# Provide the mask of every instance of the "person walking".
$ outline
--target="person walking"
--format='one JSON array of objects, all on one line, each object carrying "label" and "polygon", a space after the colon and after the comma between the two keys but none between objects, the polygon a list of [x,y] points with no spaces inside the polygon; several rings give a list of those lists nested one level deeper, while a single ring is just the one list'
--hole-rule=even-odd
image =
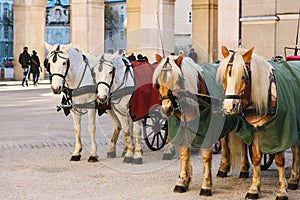
[{"label": "person walking", "polygon": [[194,62],[197,63],[198,57],[197,53],[196,53],[194,48],[191,48],[189,55],[190,58],[193,59]]},{"label": "person walking", "polygon": [[40,61],[38,55],[37,57],[37,53],[34,49],[32,52],[31,60],[31,64],[30,73],[32,73],[33,77],[34,88],[35,87],[39,86],[38,85],[39,78],[40,76],[40,72],[42,72],[42,69],[40,65]]},{"label": "person walking", "polygon": [[23,51],[19,56],[19,60],[17,61],[21,64],[23,71],[23,75],[22,86],[25,87],[25,83],[27,87],[28,85],[28,79],[30,67],[30,54],[28,52],[28,47],[24,47],[23,50]]}]

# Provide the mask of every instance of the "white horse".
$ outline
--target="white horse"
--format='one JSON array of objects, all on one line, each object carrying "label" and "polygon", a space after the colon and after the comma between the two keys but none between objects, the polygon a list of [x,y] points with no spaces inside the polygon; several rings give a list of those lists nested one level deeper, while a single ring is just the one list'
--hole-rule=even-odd
[{"label": "white horse", "polygon": [[[126,151],[125,156],[123,162],[127,163],[142,164],[141,130],[142,124],[140,120],[137,121],[133,121],[129,113],[129,109],[128,104],[131,97],[134,91],[135,87],[135,82],[133,70],[129,62],[126,58],[122,57],[116,53],[117,54],[103,54],[101,55],[99,67],[95,67],[94,70],[95,75],[97,84],[97,102],[103,104],[110,103],[112,108],[113,112],[118,119],[121,125],[121,129],[123,129],[126,146]],[[132,142],[134,138],[135,142]]]},{"label": "white horse", "polygon": [[[88,161],[91,162],[98,162],[97,147],[95,137],[95,132],[96,128],[95,123],[95,114],[96,86],[92,71],[92,67],[98,63],[97,59],[90,55],[88,57],[83,55],[81,51],[75,48],[73,48],[71,44],[67,45],[58,45],[52,46],[46,43],[44,44],[49,53],[45,59],[45,63],[52,76],[51,88],[54,94],[64,93],[64,110],[67,112],[73,111],[71,113],[73,117],[74,131],[76,140],[75,149],[71,157],[70,161],[79,161],[81,157],[82,146],[81,135],[81,116],[86,113],[88,114],[88,128],[91,139],[91,149]],[[120,130],[118,122],[111,113],[112,112],[108,111],[114,123],[114,133],[110,143],[116,143]]]}]

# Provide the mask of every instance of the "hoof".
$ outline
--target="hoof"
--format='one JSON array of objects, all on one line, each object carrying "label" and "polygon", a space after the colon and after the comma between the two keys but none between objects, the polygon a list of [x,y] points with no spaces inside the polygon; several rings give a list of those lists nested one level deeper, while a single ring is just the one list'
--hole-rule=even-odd
[{"label": "hoof", "polygon": [[132,163],[133,158],[131,157],[124,157],[123,162],[124,163]]},{"label": "hoof", "polygon": [[240,172],[239,178],[244,178],[245,179],[249,178],[249,172]]},{"label": "hoof", "polygon": [[255,194],[249,193],[248,192],[245,198],[246,199],[258,199],[259,198],[258,193],[253,193]]},{"label": "hoof", "polygon": [[90,156],[88,160],[88,162],[93,163],[98,162],[98,161],[97,157],[93,156]]},{"label": "hoof", "polygon": [[212,190],[210,189],[201,189],[199,195],[202,196],[212,196]]},{"label": "hoof", "polygon": [[121,155],[121,157],[125,157],[126,151],[123,151]]},{"label": "hoof", "polygon": [[187,192],[188,188],[189,187],[180,186],[176,185],[173,191],[177,193],[183,193]]},{"label": "hoof", "polygon": [[223,178],[227,177],[227,172],[218,171],[217,176],[218,177]]},{"label": "hoof", "polygon": [[276,196],[276,200],[288,200],[288,197],[286,196]]},{"label": "hoof", "polygon": [[142,164],[142,158],[133,158],[132,160],[132,164],[137,164],[138,165]]},{"label": "hoof", "polygon": [[288,189],[293,190],[297,190],[298,188],[298,184],[292,183],[294,184],[289,183],[288,185]]},{"label": "hoof", "polygon": [[76,155],[78,156],[72,156],[70,160],[71,161],[80,161],[81,155]]},{"label": "hoof", "polygon": [[114,152],[107,152],[107,158],[116,158],[116,151],[112,151]]}]

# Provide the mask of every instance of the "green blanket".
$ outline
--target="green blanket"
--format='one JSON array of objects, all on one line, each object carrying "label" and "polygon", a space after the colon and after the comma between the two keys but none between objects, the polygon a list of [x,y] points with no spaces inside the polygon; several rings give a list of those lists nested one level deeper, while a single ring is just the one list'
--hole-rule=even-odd
[{"label": "green blanket", "polygon": [[[222,113],[218,112],[212,112],[212,110],[217,111],[221,111],[221,105],[219,101],[212,100],[212,106],[205,109],[197,116],[192,120],[185,124],[181,122],[175,117],[168,119],[168,133],[171,140],[173,144],[180,145],[183,141],[183,135],[184,131],[187,131],[189,143],[196,147],[212,148],[216,141],[220,138],[227,134],[235,128],[237,122],[237,118],[233,116],[229,116],[225,117]],[[215,77],[217,70],[218,65],[213,65],[205,62],[200,65],[203,70],[202,74],[207,86],[210,96],[222,98],[221,88],[216,85]]]},{"label": "green blanket", "polygon": [[[256,127],[259,132],[259,145],[262,152],[267,154],[279,152],[284,150],[298,143],[298,136],[300,132],[300,62],[296,61],[287,62],[283,61],[278,63],[270,62],[274,68],[274,75],[276,80],[277,90],[277,105],[276,114],[267,122],[261,127]],[[252,143],[253,137],[253,128],[242,119],[240,119],[237,128],[238,136],[244,140],[248,145]]]}]

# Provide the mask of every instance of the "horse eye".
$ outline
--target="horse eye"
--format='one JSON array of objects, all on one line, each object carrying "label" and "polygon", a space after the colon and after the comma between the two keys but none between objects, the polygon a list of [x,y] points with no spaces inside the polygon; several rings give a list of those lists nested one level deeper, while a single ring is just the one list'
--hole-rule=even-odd
[{"label": "horse eye", "polygon": [[242,80],[246,80],[246,77],[244,76],[242,76]]},{"label": "horse eye", "polygon": [[63,65],[66,65],[68,63],[64,62],[63,61]]},{"label": "horse eye", "polygon": [[113,72],[114,71],[110,71],[109,74],[112,74]]}]

